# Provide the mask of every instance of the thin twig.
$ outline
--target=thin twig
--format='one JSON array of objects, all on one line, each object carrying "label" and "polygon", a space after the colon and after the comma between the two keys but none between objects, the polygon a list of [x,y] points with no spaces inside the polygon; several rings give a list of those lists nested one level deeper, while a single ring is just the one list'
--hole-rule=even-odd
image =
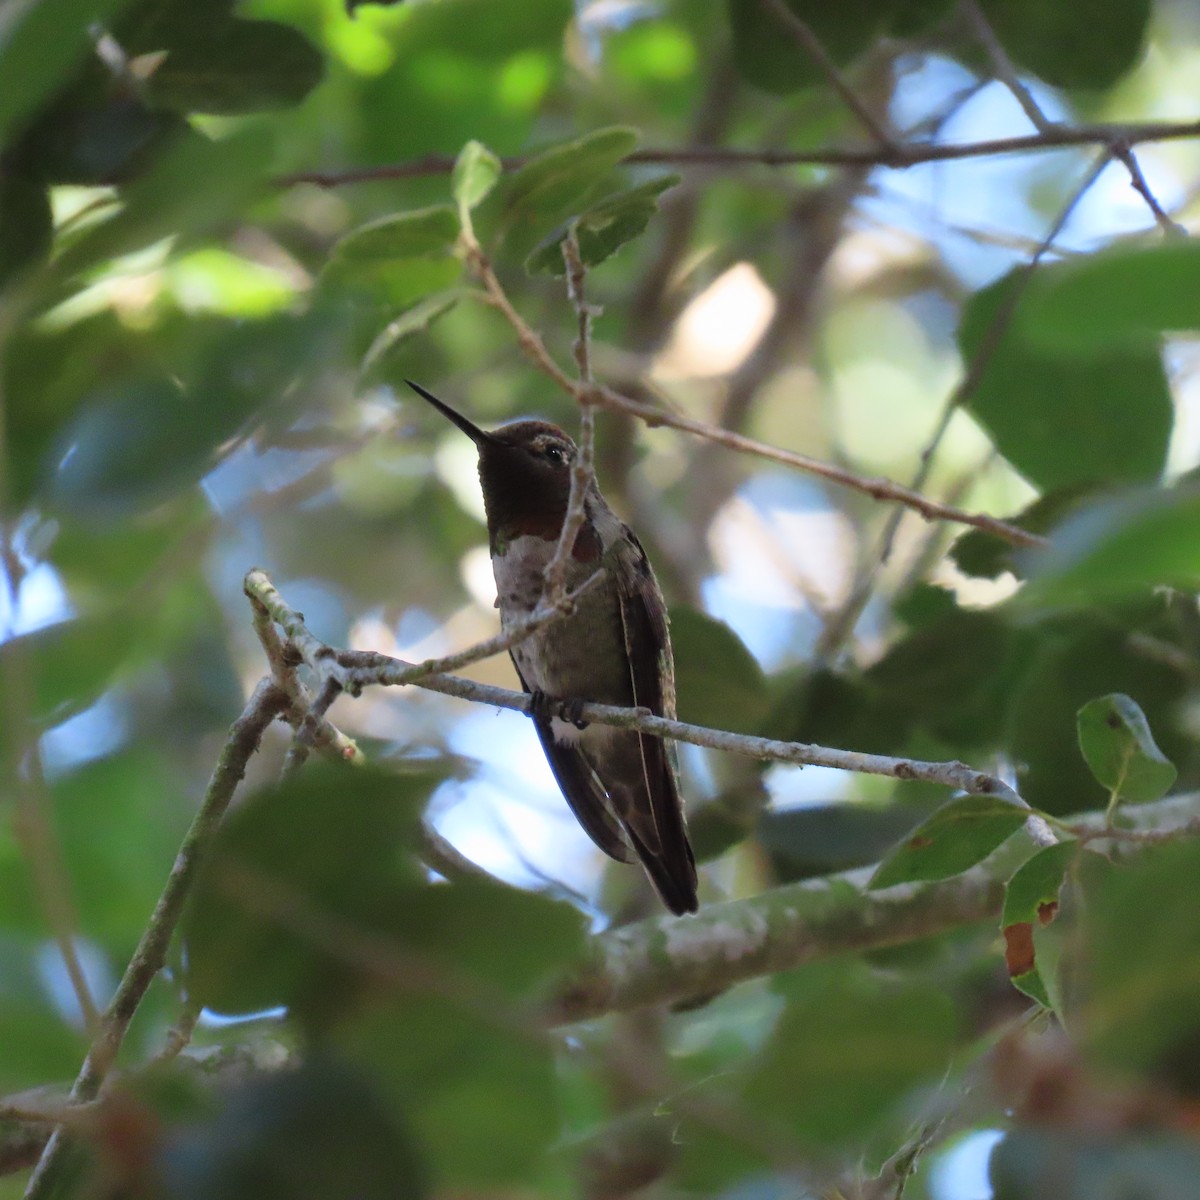
[{"label": "thin twig", "polygon": [[307,759],[310,750],[316,743],[320,728],[325,722],[326,713],[342,692],[342,686],[336,678],[328,677],[323,682],[320,693],[312,702],[296,730],[281,771],[281,780],[291,779]]},{"label": "thin twig", "polygon": [[[1106,151],[1101,154],[1063,207],[1031,257],[1017,275],[992,316],[962,377],[947,399],[931,436],[923,450],[910,487],[918,495],[931,474],[934,458],[956,413],[977,390],[1007,331],[1017,306],[1037,269],[1086,193],[1094,184],[1110,160],[1110,153]],[[851,634],[874,591],[881,570],[890,557],[903,515],[903,509],[897,509],[887,518],[876,550],[843,605],[828,621],[819,641],[817,657],[825,662],[831,659]],[[1047,545],[1046,539],[1037,538],[1036,544]]]},{"label": "thin twig", "polygon": [[[634,151],[623,160],[627,163],[722,169],[753,167],[784,168],[796,166],[879,166],[901,169],[931,163],[1086,146],[1110,146],[1123,142],[1131,147],[1142,144],[1200,137],[1200,121],[1178,122],[1164,121],[1053,126],[1045,132],[960,143],[899,143],[888,149],[851,149],[831,147],[802,151],[763,148],[743,149],[708,146],[651,148]],[[301,172],[277,178],[279,188],[307,184],[328,188],[371,182],[389,181],[449,174],[457,161],[454,155],[430,155],[409,162],[345,170]],[[512,156],[501,159],[504,171],[514,171],[529,162],[529,156]]]},{"label": "thin twig", "polygon": [[590,341],[591,312],[585,297],[585,270],[579,250],[576,233],[573,226],[563,240],[562,247],[568,295],[577,315],[578,331],[573,353],[579,370],[578,402],[580,411],[580,424],[577,451],[572,467],[566,513],[554,553],[545,570],[541,606],[557,608],[565,594],[567,566],[571,560],[576,540],[587,518],[586,501],[594,483],[594,416],[591,392]]},{"label": "thin twig", "polygon": [[[1047,540],[1010,523],[982,514],[970,513],[932,500],[889,479],[866,477],[842,467],[795,452],[782,449],[677,413],[639,402],[608,387],[592,385],[585,395],[608,408],[639,418],[648,425],[671,427],[726,447],[798,469],[854,490],[878,500],[896,503],[916,511],[927,520],[943,520],[978,528],[1016,546],[1045,547]],[[579,403],[586,391],[562,369],[550,354],[540,336],[529,326],[513,306],[486,258],[481,258],[472,266],[484,288],[482,298],[502,315],[516,333],[519,345],[532,363]]]},{"label": "thin twig", "polygon": [[[962,8],[974,32],[990,61],[995,75],[1011,93],[1036,129],[1043,134],[1053,131],[1057,127],[1046,116],[1021,78],[977,0],[962,0]],[[1121,138],[1115,138],[1108,144],[1112,157],[1120,161],[1129,173],[1132,186],[1141,195],[1163,233],[1169,236],[1186,236],[1186,231],[1165,212],[1149,186],[1129,142]]]},{"label": "thin twig", "polygon": [[[826,766],[862,773],[932,782],[973,794],[995,795],[1027,808],[1016,791],[1000,779],[959,762],[927,762],[733,733],[657,717],[645,709],[586,703],[580,707],[580,719],[617,728],[636,729],[658,736],[769,761]],[[274,621],[284,628],[310,667],[324,678],[333,672],[352,695],[369,685],[394,686],[413,684],[452,696],[530,714],[530,695],[482,684],[432,669],[429,663],[415,665],[379,653],[339,650],[325,644],[308,630],[301,615],[289,606],[261,568],[249,572],[244,585],[248,594],[266,607]],[[495,654],[495,638],[455,657],[478,661],[481,647]]]},{"label": "thin twig", "polygon": [[890,154],[896,150],[892,137],[857,95],[843,73],[809,25],[791,8],[781,0],[762,0],[763,7],[782,23],[787,33],[812,60],[830,85],[882,150]]},{"label": "thin twig", "polygon": [[[134,1015],[149,986],[165,962],[167,950],[198,869],[251,756],[257,750],[263,731],[287,707],[287,696],[268,679],[258,685],[242,713],[231,728],[198,811],[186,833],[155,909],[119,984],[70,1093],[72,1102],[94,1100],[119,1050]],[[51,1194],[68,1144],[59,1130],[50,1139],[29,1181],[25,1200],[43,1200]]]}]

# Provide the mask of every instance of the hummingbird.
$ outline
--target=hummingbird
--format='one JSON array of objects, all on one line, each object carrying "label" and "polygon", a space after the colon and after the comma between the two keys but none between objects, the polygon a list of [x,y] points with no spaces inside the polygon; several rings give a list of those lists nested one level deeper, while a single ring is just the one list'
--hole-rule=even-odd
[{"label": "hummingbird", "polygon": [[[624,707],[643,707],[667,719],[675,716],[674,671],[666,605],[646,555],[635,534],[612,512],[593,479],[584,501],[585,518],[568,559],[567,588],[578,588],[600,568],[604,576],[577,598],[573,609],[513,646],[509,652],[524,691],[531,694],[534,726],[555,778],[577,821],[600,849],[619,862],[639,861],[665,906],[675,915],[697,911],[697,874],[679,789],[674,745],[650,734],[570,720],[570,712],[588,701]],[[488,433],[418,384],[408,385],[471,439],[476,446],[502,628],[509,628],[536,610],[543,592],[545,571],[555,552],[566,515],[576,444],[562,429],[541,420],[520,419]]]}]

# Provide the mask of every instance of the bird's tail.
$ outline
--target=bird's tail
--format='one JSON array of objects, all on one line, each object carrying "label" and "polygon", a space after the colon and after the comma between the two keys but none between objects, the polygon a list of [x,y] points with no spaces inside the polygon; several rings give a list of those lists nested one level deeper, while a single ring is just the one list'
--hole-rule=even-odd
[{"label": "bird's tail", "polygon": [[666,907],[676,916],[698,911],[697,876],[694,855],[681,819],[676,830],[671,831],[675,836],[664,838],[662,848],[655,848],[646,844],[631,825],[626,825],[626,832],[647,875]]}]

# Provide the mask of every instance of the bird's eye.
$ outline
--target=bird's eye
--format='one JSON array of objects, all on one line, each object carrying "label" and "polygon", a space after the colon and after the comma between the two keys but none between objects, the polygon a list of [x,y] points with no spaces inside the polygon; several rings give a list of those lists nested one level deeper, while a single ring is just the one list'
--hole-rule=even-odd
[{"label": "bird's eye", "polygon": [[567,460],[567,456],[565,450],[560,446],[551,444],[547,446],[544,451],[545,457],[551,461],[558,464],[565,464]]}]

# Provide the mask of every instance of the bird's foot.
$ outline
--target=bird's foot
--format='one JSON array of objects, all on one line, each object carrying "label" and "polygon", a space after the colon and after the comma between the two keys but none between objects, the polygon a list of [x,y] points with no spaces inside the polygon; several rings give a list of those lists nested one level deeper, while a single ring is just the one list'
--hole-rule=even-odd
[{"label": "bird's foot", "polygon": [[590,723],[581,718],[584,701],[580,699],[569,699],[561,702],[559,709],[562,719],[571,723],[577,730],[584,731]]},{"label": "bird's foot", "polygon": [[563,720],[581,731],[587,728],[589,723],[582,719],[582,709],[585,702],[581,699],[572,699],[560,700],[539,689],[530,692],[530,714],[540,720],[549,721],[553,719]]}]

